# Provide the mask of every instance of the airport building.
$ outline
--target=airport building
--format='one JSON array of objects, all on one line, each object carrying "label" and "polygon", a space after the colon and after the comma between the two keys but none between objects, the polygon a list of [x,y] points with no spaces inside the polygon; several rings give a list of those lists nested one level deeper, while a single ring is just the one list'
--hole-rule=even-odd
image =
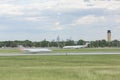
[{"label": "airport building", "polygon": [[107,33],[107,41],[110,42],[111,42],[111,30],[108,30]]}]

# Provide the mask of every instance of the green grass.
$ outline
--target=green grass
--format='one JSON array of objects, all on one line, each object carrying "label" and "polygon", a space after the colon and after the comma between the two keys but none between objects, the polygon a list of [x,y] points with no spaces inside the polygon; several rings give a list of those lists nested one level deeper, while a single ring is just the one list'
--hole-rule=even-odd
[{"label": "green grass", "polygon": [[30,56],[6,57],[0,57],[0,79],[3,80],[120,80],[120,55],[82,55],[78,56]]},{"label": "green grass", "polygon": [[10,48],[11,49],[7,48],[9,49],[0,49],[0,53],[17,53],[21,52],[19,49],[13,48],[14,49]]}]

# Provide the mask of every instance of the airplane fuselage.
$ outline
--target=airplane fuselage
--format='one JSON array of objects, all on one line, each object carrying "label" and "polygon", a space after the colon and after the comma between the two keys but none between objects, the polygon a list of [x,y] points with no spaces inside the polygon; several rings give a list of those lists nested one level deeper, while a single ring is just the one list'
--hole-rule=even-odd
[{"label": "airplane fuselage", "polygon": [[86,45],[80,45],[68,46],[64,46],[63,49],[73,49],[86,48],[87,47],[89,43],[84,44]]},{"label": "airplane fuselage", "polygon": [[24,48],[20,50],[23,50],[21,51],[28,52],[34,53],[43,52],[51,52],[52,50],[45,48]]}]

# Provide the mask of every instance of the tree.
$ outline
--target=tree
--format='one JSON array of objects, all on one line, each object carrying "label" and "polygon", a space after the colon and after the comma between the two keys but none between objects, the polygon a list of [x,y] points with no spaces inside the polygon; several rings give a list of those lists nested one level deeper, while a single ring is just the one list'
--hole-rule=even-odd
[{"label": "tree", "polygon": [[24,47],[32,47],[32,41],[26,40],[24,41],[22,42],[24,43],[22,43]]},{"label": "tree", "polygon": [[41,40],[41,47],[49,47],[49,41],[45,41],[47,40],[45,38],[42,42]]},{"label": "tree", "polygon": [[57,41],[56,43],[54,39],[52,42],[51,40],[50,46],[53,47],[57,47],[58,46]]},{"label": "tree", "polygon": [[99,43],[101,44],[100,47],[106,47],[107,45],[107,41],[105,40],[103,40]]},{"label": "tree", "polygon": [[36,47],[41,47],[41,42],[33,42],[33,46]]},{"label": "tree", "polygon": [[120,47],[120,43],[119,45],[120,42],[118,40],[114,40],[111,42],[113,47]]},{"label": "tree", "polygon": [[75,45],[73,40],[68,39],[65,43],[65,46]]},{"label": "tree", "polygon": [[85,41],[83,40],[79,40],[77,43],[77,45],[84,45],[85,43]]}]

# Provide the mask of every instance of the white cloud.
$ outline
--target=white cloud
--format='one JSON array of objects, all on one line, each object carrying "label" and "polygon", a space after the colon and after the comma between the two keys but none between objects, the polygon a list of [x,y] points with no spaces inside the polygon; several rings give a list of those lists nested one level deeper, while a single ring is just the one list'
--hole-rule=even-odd
[{"label": "white cloud", "polygon": [[120,15],[116,15],[115,20],[116,22],[120,24]]},{"label": "white cloud", "polygon": [[14,0],[0,0],[0,3],[4,3],[16,1]]},{"label": "white cloud", "polygon": [[101,21],[105,21],[105,18],[102,16],[98,17],[91,15],[87,15],[89,16],[85,16],[74,21],[73,20],[73,25],[82,25],[80,24],[86,25],[95,23]]},{"label": "white cloud", "polygon": [[24,8],[32,9],[45,10],[47,9],[48,10],[61,11],[75,9],[84,8],[84,9],[88,7],[84,4],[83,0],[70,0],[72,1],[64,0],[47,0],[49,1],[41,2],[35,1],[27,5],[25,5],[26,7]]},{"label": "white cloud", "polygon": [[22,10],[23,7],[17,5],[5,4],[0,4],[0,14],[3,15],[23,15],[23,12],[19,10]]},{"label": "white cloud", "polygon": [[55,31],[58,30],[56,31],[60,30],[63,30],[64,28],[59,21],[56,22],[52,25],[55,27],[50,27],[50,29]]},{"label": "white cloud", "polygon": [[120,2],[120,1],[114,0],[90,0],[90,4],[94,5],[91,7],[94,8],[101,8],[113,10],[120,9],[120,4],[119,6]]},{"label": "white cloud", "polygon": [[42,17],[44,16],[40,17],[27,17],[23,18],[23,20],[28,21],[36,21],[34,22],[39,21],[46,21],[50,18],[46,17]]},{"label": "white cloud", "polygon": [[58,26],[60,25],[60,22],[56,22],[55,25]]},{"label": "white cloud", "polygon": [[[87,3],[83,0],[69,0],[71,1],[65,0],[49,0],[45,2],[40,2],[42,3],[35,1],[32,3],[28,5],[26,5],[30,8],[35,9],[35,8],[41,10],[47,9],[60,11],[63,10],[61,11],[69,10],[78,9],[82,9],[97,8],[101,8],[114,10],[115,9],[120,9],[120,4],[119,6],[120,2],[120,1],[110,0],[112,1],[104,0],[92,0],[88,3]],[[88,6],[91,5],[93,6]]]},{"label": "white cloud", "polygon": [[64,28],[60,26],[56,26],[51,29],[56,31],[57,30],[63,30]]},{"label": "white cloud", "polygon": [[[26,2],[24,3],[29,3],[27,4],[19,4],[19,1],[17,0],[4,0],[2,1],[0,0],[0,14],[15,15],[21,15],[26,14],[29,12],[24,12],[27,10],[31,11],[29,13],[32,13],[34,9],[35,12],[36,10],[36,13],[41,11],[44,10],[59,11],[69,11],[69,10],[71,11],[75,9],[83,9],[98,8],[102,8],[106,9],[115,10],[117,9],[118,11],[120,8],[120,1],[112,0],[111,1],[105,0],[92,0],[88,3],[87,3],[83,0],[69,0],[71,1],[65,0],[51,0],[43,1],[35,0],[31,0],[21,1],[22,3]],[[92,6],[88,6],[88,4],[92,4]],[[13,5],[12,3],[13,1],[14,3]],[[11,3],[9,3],[10,1]]]}]

